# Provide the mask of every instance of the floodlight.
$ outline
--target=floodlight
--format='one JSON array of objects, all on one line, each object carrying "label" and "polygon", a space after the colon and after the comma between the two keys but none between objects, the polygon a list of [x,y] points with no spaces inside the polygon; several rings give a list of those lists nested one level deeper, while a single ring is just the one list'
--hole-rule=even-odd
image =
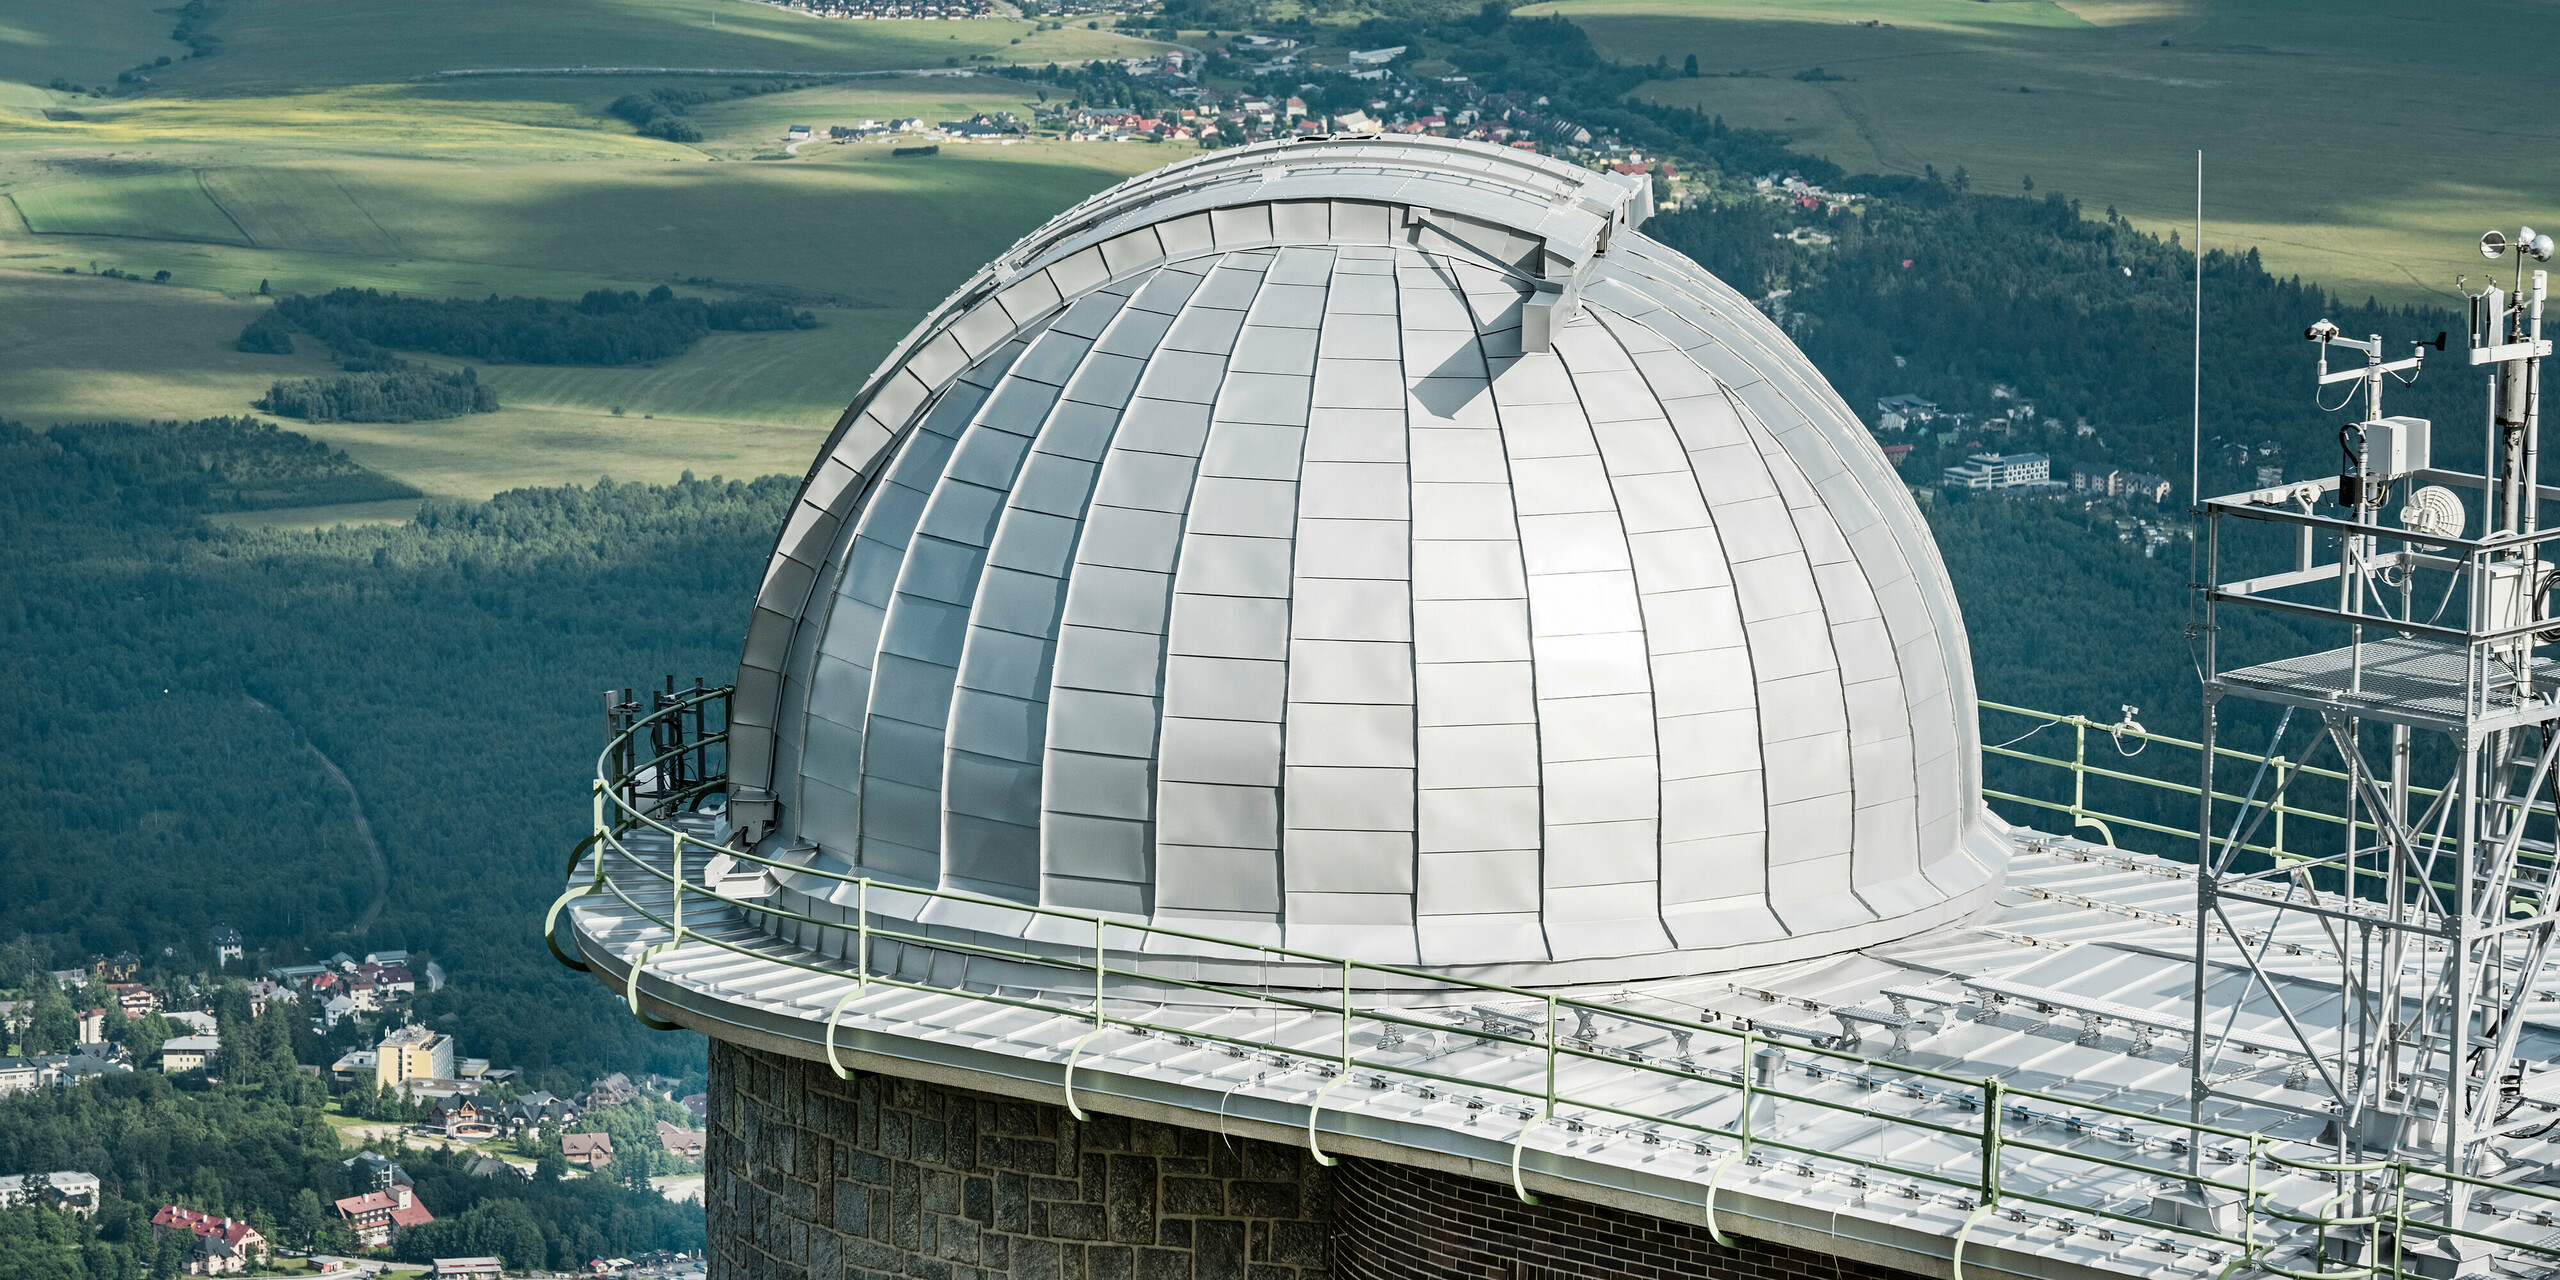
[{"label": "floodlight", "polygon": [[2484,258],[2494,260],[2504,255],[2508,243],[2501,232],[2493,230],[2486,233],[2480,238],[2479,249]]}]

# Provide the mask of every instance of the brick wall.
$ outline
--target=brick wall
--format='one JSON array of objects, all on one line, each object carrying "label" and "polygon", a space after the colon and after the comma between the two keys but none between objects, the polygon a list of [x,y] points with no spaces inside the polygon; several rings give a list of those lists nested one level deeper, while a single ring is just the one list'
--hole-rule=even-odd
[{"label": "brick wall", "polygon": [[825,1066],[733,1046],[711,1041],[706,1203],[713,1280],[1322,1280],[1327,1280],[1331,1180],[1301,1149],[1098,1114],[1079,1124],[1062,1108],[864,1073],[840,1081]]},{"label": "brick wall", "polygon": [[1736,1236],[1737,1250],[1718,1247],[1704,1228],[1647,1215],[1542,1196],[1537,1206],[1521,1203],[1510,1187],[1449,1174],[1370,1161],[1345,1160],[1334,1172],[1333,1259],[1337,1280],[1665,1280],[1713,1277],[1735,1280],[1915,1280],[1906,1273]]}]

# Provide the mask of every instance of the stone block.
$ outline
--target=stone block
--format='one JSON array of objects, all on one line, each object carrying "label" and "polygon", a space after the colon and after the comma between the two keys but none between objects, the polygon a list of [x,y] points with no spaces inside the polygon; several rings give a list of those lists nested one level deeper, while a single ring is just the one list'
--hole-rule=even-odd
[{"label": "stone block", "polygon": [[1020,1233],[1028,1230],[1028,1213],[1031,1178],[1021,1173],[1007,1172],[998,1174],[994,1179],[994,1227],[1001,1231]]},{"label": "stone block", "polygon": [[1212,1179],[1168,1176],[1162,1180],[1161,1210],[1164,1214],[1184,1216],[1214,1216],[1225,1212],[1225,1198],[1222,1184]]},{"label": "stone block", "polygon": [[1063,1240],[1090,1241],[1105,1239],[1103,1206],[1079,1202],[1035,1203],[1031,1212],[1031,1234]]},{"label": "stone block", "polygon": [[1012,1259],[1011,1273],[1015,1280],[1064,1280],[1060,1257],[1061,1247],[1056,1241],[1037,1238],[1009,1240]]},{"label": "stone block", "polygon": [[1043,1112],[1047,1110],[1024,1102],[1009,1100],[998,1100],[993,1105],[994,1118],[991,1130],[1006,1136],[1045,1136],[1051,1131]]},{"label": "stone block", "polygon": [[961,1189],[961,1214],[982,1226],[991,1228],[994,1224],[994,1192],[992,1179],[981,1176],[963,1178]]},{"label": "stone block", "polygon": [[1129,1150],[1136,1154],[1155,1156],[1175,1156],[1180,1154],[1177,1130],[1171,1125],[1134,1119],[1129,1125]]},{"label": "stone block", "polygon": [[1114,1154],[1108,1157],[1107,1220],[1110,1239],[1124,1244],[1151,1244],[1155,1242],[1155,1223],[1157,1212],[1157,1177],[1153,1160],[1142,1156]]},{"label": "stone block", "polygon": [[1323,1224],[1310,1221],[1292,1221],[1271,1223],[1271,1249],[1269,1261],[1293,1266],[1322,1266],[1326,1264],[1328,1230]]},{"label": "stone block", "polygon": [[980,1139],[978,1145],[979,1159],[986,1167],[1046,1176],[1056,1169],[1058,1160],[1057,1143],[1034,1138],[989,1136]]},{"label": "stone block", "polygon": [[910,1164],[901,1163],[895,1167],[890,1192],[890,1208],[888,1228],[885,1239],[904,1248],[913,1249],[921,1247],[921,1215],[922,1209],[921,1170]]},{"label": "stone block", "polygon": [[965,1218],[944,1217],[936,1219],[937,1245],[935,1251],[937,1256],[957,1262],[975,1263],[979,1258],[980,1229],[977,1224]]},{"label": "stone block", "polygon": [[1140,1248],[1135,1251],[1135,1280],[1193,1280],[1192,1256],[1188,1251],[1164,1248]]},{"label": "stone block", "polygon": [[1124,1245],[1088,1245],[1085,1252],[1089,1280],[1133,1280],[1134,1261],[1131,1249]]},{"label": "stone block", "polygon": [[1201,1220],[1192,1224],[1194,1231],[1194,1280],[1244,1280],[1245,1258],[1245,1225],[1229,1220]]},{"label": "stone block", "polygon": [[1300,1186],[1294,1181],[1282,1182],[1237,1181],[1227,1184],[1227,1211],[1229,1215],[1242,1218],[1294,1218],[1299,1216],[1301,1204]]},{"label": "stone block", "polygon": [[1268,1142],[1250,1141],[1241,1145],[1243,1160],[1243,1177],[1256,1180],[1294,1180],[1299,1176],[1302,1157],[1300,1152]]},{"label": "stone block", "polygon": [[1124,1153],[1130,1149],[1130,1121],[1125,1117],[1089,1112],[1089,1118],[1079,1126],[1079,1141],[1085,1148]]},{"label": "stone block", "polygon": [[871,1194],[869,1188],[854,1184],[840,1187],[834,1196],[832,1225],[836,1231],[853,1236],[867,1236],[870,1231],[870,1216]]},{"label": "stone block", "polygon": [[893,1272],[903,1268],[906,1253],[892,1246],[878,1241],[857,1239],[844,1242],[841,1247],[842,1257],[847,1266]]}]

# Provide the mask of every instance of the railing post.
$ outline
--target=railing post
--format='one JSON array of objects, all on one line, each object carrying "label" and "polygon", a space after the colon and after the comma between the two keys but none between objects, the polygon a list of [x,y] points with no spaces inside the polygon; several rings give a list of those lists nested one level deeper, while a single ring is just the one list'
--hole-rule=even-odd
[{"label": "railing post", "polygon": [[1557,1097],[1558,1055],[1557,1015],[1557,998],[1549,994],[1546,999],[1545,1055],[1546,1059],[1546,1091],[1545,1108],[1548,1115],[1554,1115]]},{"label": "railing post", "polygon": [[1963,1280],[1963,1256],[1971,1231],[1995,1210],[1999,1196],[1999,1149],[2001,1141],[2001,1084],[1997,1079],[1987,1078],[1982,1083],[1985,1116],[1981,1147],[1981,1161],[1978,1177],[1980,1195],[1975,1208],[1967,1217],[1956,1236],[1951,1261],[1953,1280]]},{"label": "railing post", "polygon": [[1998,1079],[1986,1079],[1984,1083],[1985,1115],[1979,1180],[1983,1192],[1979,1207],[1986,1209],[1996,1206],[2000,1192],[2000,1173],[1999,1154],[2003,1131],[2001,1114],[2003,1085]]},{"label": "railing post", "polygon": [[[2285,864],[2285,833],[2287,785],[2288,770],[2292,767],[2280,754],[2271,761],[2274,770],[2276,787],[2270,802],[2273,813],[2272,856],[2276,865],[2280,866]],[[2350,842],[2354,836],[2350,829]]]},{"label": "railing post", "polygon": [[871,881],[866,877],[857,881],[857,983],[858,989],[867,991],[871,929],[869,925],[868,896]]},{"label": "railing post", "polygon": [[2075,753],[2073,765],[2073,802],[2071,812],[2076,827],[2088,814],[2085,804],[2085,783],[2086,739],[2089,723],[2085,717],[2075,716]]},{"label": "railing post", "polygon": [[1352,961],[1346,957],[1341,963],[1341,1021],[1339,1051],[1341,1069],[1345,1077],[1349,1074],[1352,1062]]}]

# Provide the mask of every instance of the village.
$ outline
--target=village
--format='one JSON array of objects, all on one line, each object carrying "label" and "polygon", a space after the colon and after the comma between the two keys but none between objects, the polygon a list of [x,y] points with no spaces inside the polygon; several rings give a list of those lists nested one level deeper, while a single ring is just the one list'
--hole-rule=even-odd
[{"label": "village", "polygon": [[[1213,149],[1278,138],[1327,135],[1432,136],[1495,143],[1618,172],[1658,178],[1657,206],[1674,209],[1696,194],[1670,160],[1629,147],[1605,129],[1596,131],[1550,112],[1546,98],[1486,91],[1462,74],[1418,75],[1412,71],[1414,51],[1405,46],[1344,50],[1311,50],[1295,37],[1240,33],[1203,52],[1172,48],[1159,55],[1098,64],[1128,91],[1120,104],[1063,102],[1035,105],[1028,119],[1008,110],[937,122],[917,119],[818,121],[787,126],[780,140],[796,151],[801,143],[889,144],[910,155],[944,144],[1005,144],[1034,140],[1080,143],[1191,143]],[[1203,80],[1286,72],[1316,77],[1292,95],[1219,88]],[[1825,193],[1788,177],[1778,196],[1840,206],[1859,197]],[[974,74],[1032,81],[1045,71],[1008,64],[974,69]],[[1329,102],[1351,96],[1356,104],[1329,110],[1310,106],[1310,94]]]},{"label": "village", "polygon": [[[350,1154],[340,1164],[351,1193],[319,1205],[321,1220],[288,1232],[179,1200],[150,1205],[153,1236],[169,1238],[175,1271],[183,1275],[330,1274],[435,1279],[499,1275],[496,1258],[437,1258],[420,1267],[392,1262],[404,1235],[438,1220],[402,1162],[430,1152],[453,1152],[470,1178],[552,1179],[597,1178],[652,1189],[671,1199],[699,1199],[707,1099],[675,1078],[610,1073],[568,1097],[522,1086],[517,1070],[465,1055],[455,1036],[416,1021],[412,1004],[423,974],[431,991],[447,984],[434,960],[394,949],[277,968],[247,979],[219,972],[243,958],[238,931],[221,926],[208,937],[217,972],[143,981],[144,960],[131,953],[93,956],[86,967],[47,972],[35,991],[1,1001],[0,1058],[0,1096],[79,1090],[109,1079],[151,1072],[181,1083],[215,1084],[246,1052],[225,1054],[225,1037],[276,1044],[279,1027],[303,1022],[302,1043],[363,1041],[326,1063],[296,1063],[294,1071],[328,1093],[324,1116]],[[102,1179],[89,1169],[0,1170],[0,1210],[36,1202],[70,1215],[92,1216],[101,1206]],[[594,1258],[580,1275],[662,1280],[700,1275],[699,1258]]]}]

